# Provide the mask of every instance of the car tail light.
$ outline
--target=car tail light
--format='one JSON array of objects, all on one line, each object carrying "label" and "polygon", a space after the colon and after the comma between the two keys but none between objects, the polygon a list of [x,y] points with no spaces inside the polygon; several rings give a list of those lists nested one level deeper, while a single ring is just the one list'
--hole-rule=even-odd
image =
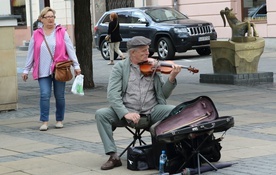
[{"label": "car tail light", "polygon": [[94,29],[95,33],[98,29],[98,26],[95,26]]}]

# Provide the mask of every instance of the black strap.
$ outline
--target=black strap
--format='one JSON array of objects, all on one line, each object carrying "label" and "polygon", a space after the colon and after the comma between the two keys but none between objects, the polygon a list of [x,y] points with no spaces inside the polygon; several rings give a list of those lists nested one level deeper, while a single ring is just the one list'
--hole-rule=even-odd
[{"label": "black strap", "polygon": [[111,33],[113,33],[117,27],[119,22],[117,20],[117,23],[115,27],[112,31]]}]

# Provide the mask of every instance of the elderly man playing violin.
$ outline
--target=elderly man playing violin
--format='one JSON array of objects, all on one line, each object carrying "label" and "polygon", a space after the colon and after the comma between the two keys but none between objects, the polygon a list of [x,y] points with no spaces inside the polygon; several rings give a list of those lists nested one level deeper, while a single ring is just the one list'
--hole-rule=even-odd
[{"label": "elderly man playing violin", "polygon": [[[95,115],[99,134],[103,143],[106,155],[110,155],[108,161],[101,166],[101,170],[108,170],[122,165],[120,158],[117,154],[117,148],[113,136],[113,128],[122,125],[117,125],[122,122],[127,125],[138,124],[141,117],[145,115],[150,117],[150,125],[151,125],[167,117],[171,111],[175,106],[166,104],[166,100],[170,95],[177,84],[176,77],[181,70],[181,66],[177,65],[173,65],[170,73],[166,81],[163,80],[161,72],[155,71],[150,75],[146,75],[141,72],[140,67],[140,63],[148,62],[150,39],[140,36],[136,36],[127,42],[129,58],[116,63],[112,69],[107,90],[107,97],[111,107],[98,109]],[[157,65],[155,61],[151,64]]]}]

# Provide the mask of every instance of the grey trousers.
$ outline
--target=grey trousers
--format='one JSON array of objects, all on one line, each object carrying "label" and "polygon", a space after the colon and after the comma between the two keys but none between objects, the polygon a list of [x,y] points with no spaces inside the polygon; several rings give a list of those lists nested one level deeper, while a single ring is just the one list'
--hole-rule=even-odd
[{"label": "grey trousers", "polygon": [[124,56],[120,49],[119,50],[120,42],[112,42],[114,43],[109,43],[109,47],[110,51],[109,49],[110,53],[109,51],[110,55],[110,61],[115,61],[113,60],[117,58],[114,58],[114,52],[115,52],[121,57],[123,57]]},{"label": "grey trousers", "polygon": [[[120,120],[113,109],[110,107],[108,108],[102,108],[96,111],[95,117],[96,119],[97,124],[97,128],[104,146],[105,152],[107,155],[112,152],[117,152],[117,148],[113,137],[113,129],[111,128],[118,126],[122,126],[122,122],[125,122],[126,125],[128,123],[124,120]],[[175,106],[171,105],[156,105],[154,108],[153,112],[151,114],[151,125],[167,117],[171,111]]]}]

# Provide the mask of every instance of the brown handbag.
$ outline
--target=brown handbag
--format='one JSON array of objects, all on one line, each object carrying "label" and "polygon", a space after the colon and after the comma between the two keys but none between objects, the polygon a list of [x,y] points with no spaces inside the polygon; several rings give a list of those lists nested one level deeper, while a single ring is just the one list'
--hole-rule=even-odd
[{"label": "brown handbag", "polygon": [[105,39],[106,41],[111,42],[111,40],[110,35],[106,35]]},{"label": "brown handbag", "polygon": [[[70,69],[73,64],[73,61],[71,60],[66,60],[68,61],[64,61],[56,63],[55,68],[55,80],[63,82],[70,81],[73,77],[71,70],[72,69]],[[45,35],[44,37],[45,43],[50,54],[54,62],[54,60],[53,55],[52,55],[49,47],[47,42],[45,38]]]},{"label": "brown handbag", "polygon": [[64,61],[56,63],[55,68],[55,79],[58,81],[64,82],[69,81],[73,78],[73,76],[70,68],[73,63],[73,61],[71,60],[67,60],[69,61]]}]

